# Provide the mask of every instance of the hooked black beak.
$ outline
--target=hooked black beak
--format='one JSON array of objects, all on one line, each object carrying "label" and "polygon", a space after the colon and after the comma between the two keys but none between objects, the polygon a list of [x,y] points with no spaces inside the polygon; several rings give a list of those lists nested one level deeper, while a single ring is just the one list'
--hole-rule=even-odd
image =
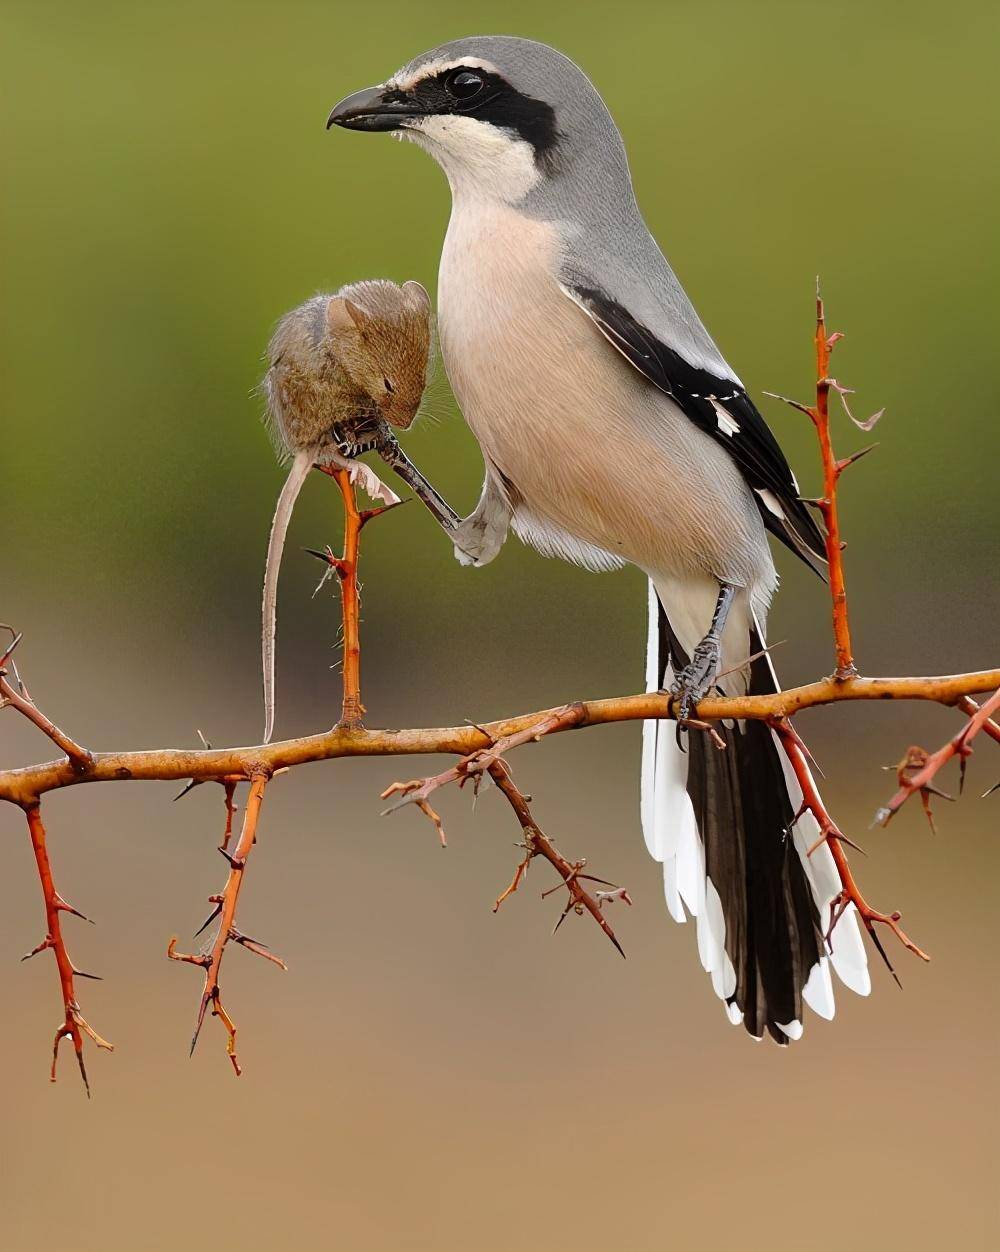
[{"label": "hooked black beak", "polygon": [[361,90],[350,95],[338,103],[329,114],[326,126],[327,130],[335,124],[348,129],[373,132],[397,130],[406,118],[421,114],[422,110],[414,103],[396,100],[388,101],[384,98],[385,88],[380,86]]}]

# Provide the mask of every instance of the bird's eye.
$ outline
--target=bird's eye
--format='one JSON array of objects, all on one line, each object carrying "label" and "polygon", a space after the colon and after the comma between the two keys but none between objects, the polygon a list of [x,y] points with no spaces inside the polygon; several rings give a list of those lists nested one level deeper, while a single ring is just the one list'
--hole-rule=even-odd
[{"label": "bird's eye", "polygon": [[389,379],[387,378],[383,378],[383,382],[386,393],[392,394],[394,393],[394,389]]},{"label": "bird's eye", "polygon": [[462,101],[469,100],[481,91],[484,85],[484,78],[477,73],[467,70],[461,70],[454,74],[448,82],[448,89],[455,98]]}]

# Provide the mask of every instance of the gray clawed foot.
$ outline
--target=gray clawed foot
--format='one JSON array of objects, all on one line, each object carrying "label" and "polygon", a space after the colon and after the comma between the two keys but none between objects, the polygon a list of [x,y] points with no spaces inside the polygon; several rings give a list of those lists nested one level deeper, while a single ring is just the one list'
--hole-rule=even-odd
[{"label": "gray clawed foot", "polygon": [[669,693],[674,698],[679,728],[690,719],[698,704],[710,691],[717,675],[721,656],[721,647],[719,641],[707,637],[697,645],[689,663],[675,678]]}]

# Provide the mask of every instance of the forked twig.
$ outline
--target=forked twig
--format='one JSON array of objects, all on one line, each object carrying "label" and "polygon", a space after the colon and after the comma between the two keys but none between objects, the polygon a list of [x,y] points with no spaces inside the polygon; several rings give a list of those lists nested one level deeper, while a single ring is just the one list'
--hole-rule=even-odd
[{"label": "forked twig", "polygon": [[[583,872],[586,860],[569,862],[558,850],[533,819],[527,798],[518,788],[504,762],[498,759],[489,763],[488,770],[495,784],[507,799],[521,827],[526,855],[517,868],[511,884],[498,898],[493,907],[495,913],[505,899],[517,889],[527,871],[528,863],[539,854],[556,869],[568,894],[567,902],[553,928],[554,935],[570,912],[590,914],[624,959],[625,952],[602,911],[604,905],[618,898],[631,906],[632,901],[626,890],[604,880]],[[582,885],[586,880],[610,887],[610,891],[592,894]],[[561,888],[557,887],[542,892],[543,898]]]},{"label": "forked twig", "polygon": [[[577,702],[551,711],[541,716],[537,722],[516,732],[496,738],[487,747],[476,750],[462,757],[455,765],[435,776],[394,782],[381,793],[380,798],[387,799],[394,795],[401,797],[383,811],[381,816],[388,816],[409,804],[414,804],[432,820],[438,832],[443,847],[447,844],[440,817],[428,804],[429,796],[442,787],[457,782],[461,789],[471,779],[477,792],[482,779],[507,752],[526,743],[538,741],[547,735],[582,723],[585,716],[584,706]],[[486,727],[475,726],[476,730],[489,739],[493,739]]]},{"label": "forked twig", "polygon": [[227,944],[232,941],[278,965],[284,970],[287,966],[261,943],[244,935],[236,928],[235,921],[238,899],[248,858],[255,842],[260,811],[269,774],[255,771],[250,778],[250,792],[247,800],[241,832],[231,855],[222,845],[219,849],[229,864],[230,870],[222,893],[208,897],[215,908],[198,933],[218,917],[218,930],[209,950],[199,954],[187,954],[176,951],[177,937],[172,937],[167,948],[167,955],[170,959],[195,965],[204,970],[204,984],[189,1052],[192,1056],[210,1003],[212,1007],[212,1014],[221,1020],[227,1033],[227,1054],[238,1077],[242,1072],[236,1049],[236,1026],[222,1002],[219,982],[221,967]]},{"label": "forked twig", "polygon": [[963,789],[966,763],[973,750],[970,742],[981,732],[986,731],[995,737],[994,730],[1000,730],[991,720],[991,715],[1000,708],[1000,688],[980,707],[969,701],[975,710],[960,731],[932,754],[919,747],[911,747],[898,768],[898,790],[886,805],[877,810],[873,823],[885,827],[895,814],[912,795],[919,793],[924,811],[933,831],[934,827],[930,799],[933,794],[949,800],[953,798],[940,790],[932,783],[940,769],[954,757],[958,757],[960,769],[959,792]]},{"label": "forked twig", "polygon": [[46,735],[67,757],[74,774],[81,776],[86,774],[93,765],[93,755],[69,737],[38,708],[28,694],[22,682],[18,679],[21,690],[17,690],[8,680],[8,663],[12,663],[12,654],[23,636],[5,624],[0,624],[0,628],[11,631],[12,641],[0,656],[0,710],[9,705],[24,716]]},{"label": "forked twig", "polygon": [[824,304],[817,279],[814,343],[816,358],[816,391],[814,404],[810,406],[770,392],[766,393],[810,417],[817,434],[823,470],[823,496],[806,502],[815,506],[822,515],[826,532],[825,543],[831,598],[836,660],[834,679],[845,682],[859,675],[853,656],[843,561],[844,544],[841,537],[837,496],[839,481],[844,471],[873,449],[874,444],[844,459],[836,459],[832,444],[829,408],[829,396],[831,389],[838,394],[849,417],[864,430],[870,430],[882,415],[882,410],[863,422],[856,420],[847,405],[846,397],[850,392],[829,375],[830,359],[836,344],[844,336],[839,332],[827,333]]},{"label": "forked twig", "polygon": [[850,905],[854,906],[882,959],[898,985],[899,979],[875,929],[876,925],[886,925],[910,952],[927,962],[930,958],[907,935],[900,926],[900,913],[883,914],[872,908],[864,898],[853,876],[843,845],[849,842],[831,817],[821,797],[812,775],[805,746],[787,719],[774,719],[770,724],[781,740],[785,752],[792,766],[803,796],[802,807],[796,820],[805,812],[811,813],[819,826],[820,838],[809,853],[825,843],[832,855],[841,881],[841,891],[831,904],[831,919],[825,939],[832,951],[835,927]]},{"label": "forked twig", "polygon": [[55,1083],[59,1046],[63,1038],[71,1038],[81,1076],[89,1099],[90,1087],[83,1052],[83,1037],[87,1035],[101,1050],[114,1051],[113,1045],[98,1035],[83,1016],[75,990],[75,977],[98,978],[75,968],[69,955],[62,931],[61,915],[64,911],[88,921],[83,914],[66,902],[55,888],[47,844],[47,834],[41,815],[40,805],[37,801],[24,809],[42,891],[46,917],[46,937],[21,960],[26,960],[43,951],[52,949],[57,964],[63,1001],[63,1020],[54,1035],[50,1080]]}]

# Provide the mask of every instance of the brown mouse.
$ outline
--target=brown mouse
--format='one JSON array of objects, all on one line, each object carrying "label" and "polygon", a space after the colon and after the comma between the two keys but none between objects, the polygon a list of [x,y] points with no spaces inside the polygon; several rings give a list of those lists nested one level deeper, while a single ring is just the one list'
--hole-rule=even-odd
[{"label": "brown mouse", "polygon": [[346,466],[370,495],[391,501],[396,499],[367,465],[343,458],[338,447],[363,443],[366,432],[386,424],[404,429],[413,423],[426,385],[432,334],[431,302],[425,288],[411,280],[400,287],[385,279],[351,283],[332,295],[318,295],[285,315],[278,324],[267,350],[268,367],[261,387],[267,399],[267,422],[280,457],[293,459],[276,507],[270,535],[264,581],[262,615],[262,655],[265,716],[264,743],[270,742],[274,721],[276,598],[281,556],[294,503],[314,463],[321,462]]}]

